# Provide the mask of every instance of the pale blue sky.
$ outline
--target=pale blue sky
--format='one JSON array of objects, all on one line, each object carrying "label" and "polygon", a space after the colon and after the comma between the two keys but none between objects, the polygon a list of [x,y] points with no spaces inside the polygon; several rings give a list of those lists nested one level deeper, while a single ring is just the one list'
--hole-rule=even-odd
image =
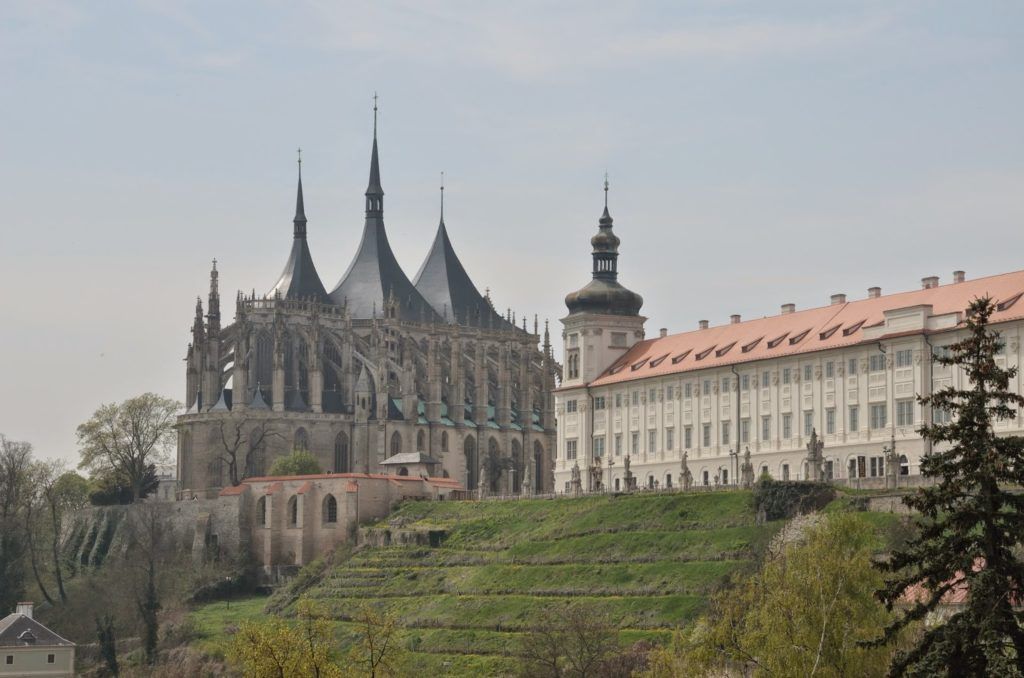
[{"label": "pale blue sky", "polygon": [[457,250],[480,288],[490,287],[497,306],[558,320],[563,296],[589,280],[589,241],[600,213],[602,173],[612,175],[611,209],[621,241],[620,280],[644,296],[649,334],[694,328],[701,317],[720,324],[733,312],[748,317],[777,313],[781,302],[821,306],[834,291],[859,299],[872,284],[886,292],[914,288],[922,276],[965,268],[969,278],[1024,268],[1024,3],[903,1],[703,2],[225,2],[4,0],[0,5],[0,215],[3,225],[0,432],[33,442],[42,455],[76,458],[74,428],[100,404],[149,390],[184,398],[183,362],[196,293],[205,295],[210,258],[218,257],[227,316],[237,289],[267,291],[290,250],[296,147],[302,145],[311,248],[328,290],[346,269],[360,235],[370,140],[372,92],[380,91],[382,165],[387,225],[396,254],[410,276],[415,275],[436,228],[438,172],[448,172],[446,220]]}]

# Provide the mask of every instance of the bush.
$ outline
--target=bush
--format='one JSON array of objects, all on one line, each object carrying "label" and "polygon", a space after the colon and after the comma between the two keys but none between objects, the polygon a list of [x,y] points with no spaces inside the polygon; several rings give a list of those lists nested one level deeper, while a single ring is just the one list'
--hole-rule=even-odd
[{"label": "bush", "polygon": [[835,490],[830,484],[821,482],[797,481],[778,481],[763,477],[755,486],[753,498],[754,510],[759,519],[768,521],[791,518],[796,515],[820,510],[835,498]]},{"label": "bush", "polygon": [[312,475],[321,474],[322,470],[317,460],[310,452],[302,450],[295,450],[291,454],[277,459],[272,466],[268,475],[275,476],[285,476]]}]

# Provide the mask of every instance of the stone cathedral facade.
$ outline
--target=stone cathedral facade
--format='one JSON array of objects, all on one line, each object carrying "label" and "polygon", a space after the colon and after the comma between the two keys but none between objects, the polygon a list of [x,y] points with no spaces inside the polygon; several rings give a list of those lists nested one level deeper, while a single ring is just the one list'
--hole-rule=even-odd
[{"label": "stone cathedral facade", "polygon": [[414,281],[409,279],[395,259],[385,229],[375,122],[362,239],[348,269],[329,293],[317,273],[309,248],[300,170],[291,251],[281,276],[266,295],[236,295],[234,321],[223,325],[215,261],[206,308],[198,298],[186,360],[186,413],[178,417],[178,477],[181,497],[205,497],[244,478],[264,476],[275,459],[296,449],[308,450],[331,473],[386,473],[450,478],[482,494],[537,493],[553,490],[552,455],[555,443],[554,386],[562,368],[555,363],[546,325],[542,343],[536,318],[531,331],[511,314],[497,313],[488,296],[481,295],[456,255],[446,229],[442,210],[436,237]]}]

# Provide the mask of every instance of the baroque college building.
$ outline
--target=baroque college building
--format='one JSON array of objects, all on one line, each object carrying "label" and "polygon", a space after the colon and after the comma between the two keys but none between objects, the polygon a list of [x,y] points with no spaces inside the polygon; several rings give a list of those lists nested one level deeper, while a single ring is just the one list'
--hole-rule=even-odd
[{"label": "baroque college building", "polygon": [[[966,387],[963,374],[930,359],[964,336],[964,312],[973,298],[990,295],[999,305],[991,321],[1005,342],[998,360],[1001,366],[1019,366],[1024,325],[1024,270],[970,281],[958,270],[948,284],[940,285],[937,277],[925,277],[919,290],[886,295],[873,286],[864,299],[848,300],[845,294],[834,294],[828,306],[797,311],[792,303],[781,306],[781,314],[747,321],[734,314],[729,324],[714,327],[702,319],[696,331],[645,339],[642,298],[617,282],[618,239],[606,205],[593,246],[593,281],[565,298],[569,313],[563,320],[564,375],[556,396],[558,441],[554,475],[556,491],[565,492],[746,484],[765,471],[777,479],[827,479],[867,486],[890,486],[919,482],[920,457],[929,453],[929,444],[916,431],[924,422],[941,421],[949,415],[918,404],[916,397],[947,386]],[[997,423],[997,433],[1024,433],[1024,412],[1013,421]],[[1016,375],[1010,388],[1022,394],[1022,375]]]},{"label": "baroque college building", "polygon": [[186,413],[179,417],[178,478],[183,497],[210,496],[243,478],[263,476],[276,458],[296,449],[309,450],[328,472],[409,474],[451,479],[472,490],[500,494],[552,491],[551,457],[555,441],[553,390],[558,373],[545,327],[542,347],[535,318],[531,332],[510,313],[502,316],[476,288],[453,249],[442,214],[436,236],[415,280],[410,280],[396,261],[386,234],[375,122],[362,240],[347,270],[330,293],[323,285],[310,254],[300,173],[291,252],[282,273],[267,295],[237,295],[234,321],[222,327],[216,265],[211,273],[206,314],[198,299],[186,361]]}]

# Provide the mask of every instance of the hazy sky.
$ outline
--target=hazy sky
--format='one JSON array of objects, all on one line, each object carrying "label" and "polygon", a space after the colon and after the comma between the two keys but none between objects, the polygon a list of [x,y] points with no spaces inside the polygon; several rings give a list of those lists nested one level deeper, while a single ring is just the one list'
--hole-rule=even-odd
[{"label": "hazy sky", "polygon": [[183,399],[185,351],[196,294],[206,295],[210,258],[218,258],[227,323],[236,289],[268,291],[285,263],[292,239],[296,147],[302,146],[309,239],[317,267],[329,291],[349,264],[360,234],[370,145],[372,92],[381,95],[380,139],[386,222],[398,260],[413,277],[435,233],[440,170],[447,172],[446,220],[457,251],[479,288],[490,287],[496,306],[551,319],[557,336],[564,295],[589,280],[589,241],[601,210],[603,172],[611,173],[610,208],[621,240],[620,280],[644,296],[649,334],[695,328],[697,321],[776,314],[782,302],[817,307],[838,291],[860,299],[873,284],[888,292],[918,287],[921,277],[961,268],[974,277],[1024,268],[1024,3],[883,1],[525,2],[228,2],[3,0],[0,4],[0,267],[4,282],[0,298],[0,433],[31,441],[42,455],[76,458],[75,427],[100,404],[151,391]]}]

